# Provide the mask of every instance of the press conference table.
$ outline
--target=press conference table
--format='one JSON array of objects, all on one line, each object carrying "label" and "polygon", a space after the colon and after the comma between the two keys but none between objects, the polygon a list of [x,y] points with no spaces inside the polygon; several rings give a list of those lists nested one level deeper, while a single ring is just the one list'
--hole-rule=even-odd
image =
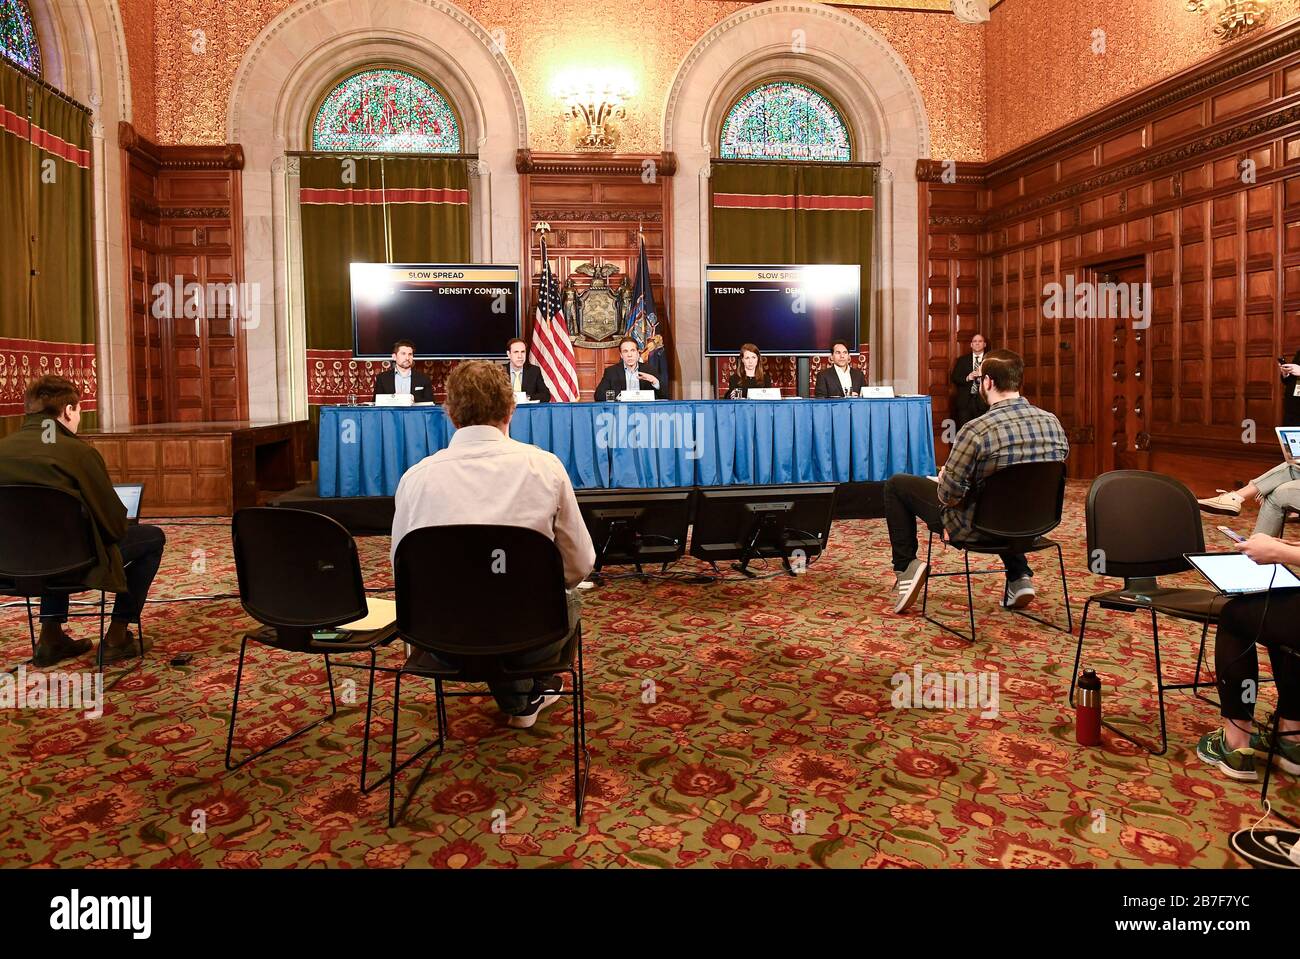
[{"label": "press conference table", "polygon": [[[936,473],[930,399],[923,396],[882,399],[689,400],[636,403],[552,403],[517,406],[509,431],[513,438],[553,452],[562,461],[576,489],[600,489],[882,481],[897,472],[930,475]],[[406,469],[449,444],[454,428],[441,405],[406,407],[326,406],[320,410],[319,495],[325,497],[393,495]]]}]

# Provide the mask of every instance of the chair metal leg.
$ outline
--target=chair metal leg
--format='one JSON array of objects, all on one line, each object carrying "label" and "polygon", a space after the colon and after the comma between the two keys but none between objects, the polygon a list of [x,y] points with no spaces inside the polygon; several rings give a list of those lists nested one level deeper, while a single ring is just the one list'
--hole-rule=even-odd
[{"label": "chair metal leg", "polygon": [[362,794],[366,794],[380,783],[374,783],[368,788],[366,784],[366,774],[368,767],[368,756],[371,724],[373,712],[374,690],[376,667],[376,651],[373,647],[370,651],[370,662],[366,709],[366,714],[363,738],[363,752],[361,766],[359,787]]},{"label": "chair metal leg", "polygon": [[973,645],[976,641],[976,632],[971,572],[970,565],[970,555],[969,551],[963,551],[965,564],[965,577],[968,596],[968,610],[971,633],[971,637],[970,641]]},{"label": "chair metal leg", "polygon": [[1071,675],[1071,683],[1069,693],[1069,704],[1073,709],[1075,705],[1075,693],[1079,671],[1089,609],[1093,601],[1091,598],[1086,601],[1081,623],[1081,627],[1076,648],[1076,655]]},{"label": "chair metal leg", "polygon": [[[396,826],[398,818],[395,812],[395,798],[397,775],[436,746],[438,750],[435,756],[442,753],[444,741],[444,724],[443,719],[445,712],[440,679],[435,679],[436,699],[435,713],[438,733],[436,737],[423,746],[400,764],[397,763],[397,746],[399,735],[400,684],[403,672],[399,669],[395,675],[393,723],[390,759],[390,770],[386,777],[389,787],[389,829]],[[428,769],[427,764],[407,797],[402,810],[403,814],[422,784]]]},{"label": "chair metal leg", "polygon": [[104,650],[106,607],[106,594],[101,589],[100,593],[99,626],[99,639],[97,647],[97,672],[102,674],[104,670]]},{"label": "chair metal leg", "polygon": [[[922,617],[931,623],[949,632],[968,643],[974,644],[976,640],[976,631],[973,605],[972,572],[970,568],[970,555],[968,551],[963,550],[965,562],[965,573],[951,573],[935,574],[928,571],[926,582],[923,588],[923,594]],[[968,613],[971,631],[969,636],[929,615],[927,611],[928,595],[928,587],[931,578],[936,575],[942,577],[965,575],[968,597]],[[932,547],[935,533],[930,531],[929,544],[927,548],[927,566],[930,565]]]},{"label": "chair metal leg", "polygon": [[927,545],[927,557],[926,561],[927,569],[927,577],[923,587],[922,617],[929,619],[927,614],[929,577],[929,568],[931,567],[934,532],[930,530]]},{"label": "chair metal leg", "polygon": [[[1068,590],[1068,584],[1065,577],[1065,570],[1062,551],[1060,544],[1053,544],[1058,552],[1058,562],[1065,601],[1067,616],[1067,633],[1073,636],[1072,618]],[[1033,620],[1054,629],[1060,629],[1059,625],[1053,621],[1024,610],[1013,609],[1010,611],[1022,617]]]},{"label": "chair metal leg", "polygon": [[32,604],[30,596],[25,596],[26,610],[29,629],[29,633],[32,649],[32,656],[36,655],[37,640],[34,626]]},{"label": "chair metal leg", "polygon": [[1155,749],[1148,743],[1127,733],[1106,720],[1102,720],[1102,725],[1124,739],[1147,750],[1153,756],[1163,755],[1167,750],[1167,736],[1164,691],[1168,688],[1177,688],[1168,686],[1164,683],[1160,653],[1158,623],[1156,611],[1153,607],[1150,611],[1151,615],[1156,673],[1156,680],[1159,709],[1160,733],[1160,749]]},{"label": "chair metal leg", "polygon": [[226,751],[225,765],[228,772],[239,768],[294,739],[335,717],[336,713],[334,694],[327,655],[326,660],[327,679],[330,683],[331,711],[327,714],[289,734],[270,745],[246,757],[232,765],[231,758],[236,720],[237,708],[248,639],[246,634],[242,640],[231,714]]}]

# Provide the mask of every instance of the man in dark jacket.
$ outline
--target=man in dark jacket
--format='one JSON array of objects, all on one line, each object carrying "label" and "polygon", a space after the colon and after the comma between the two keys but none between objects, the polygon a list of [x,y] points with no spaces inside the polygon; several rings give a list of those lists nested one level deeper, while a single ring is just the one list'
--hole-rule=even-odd
[{"label": "man in dark jacket", "polygon": [[663,385],[660,378],[641,365],[637,342],[632,336],[624,336],[618,344],[621,361],[606,368],[603,375],[594,392],[594,401],[605,402],[609,393],[615,394],[634,389],[653,391],[656,399],[662,398]]},{"label": "man in dark jacket", "polygon": [[814,398],[830,398],[852,396],[859,396],[866,383],[866,378],[861,371],[851,365],[849,349],[845,342],[835,342],[832,348],[832,366],[818,374],[815,383]]},{"label": "man in dark jacket", "polygon": [[956,426],[959,429],[971,420],[985,413],[989,408],[980,395],[980,366],[987,351],[987,343],[982,334],[975,333],[970,340],[970,353],[962,356],[958,359],[950,376],[950,380],[956,388],[956,400],[954,408]]},{"label": "man in dark jacket", "polygon": [[527,362],[527,347],[524,339],[514,338],[507,343],[507,353],[508,361],[504,369],[513,393],[527,393],[529,400],[541,402],[550,402],[552,398],[539,366]]},{"label": "man in dark jacket", "polygon": [[379,374],[376,379],[374,392],[376,397],[386,394],[411,394],[415,403],[432,402],[435,400],[432,382],[428,376],[414,369],[414,344],[408,340],[400,340],[394,343],[392,368]]},{"label": "man in dark jacket", "polygon": [[[0,440],[0,484],[23,484],[57,488],[75,494],[84,505],[91,521],[97,561],[82,580],[84,586],[116,593],[111,623],[105,637],[104,663],[127,659],[138,646],[127,628],[129,622],[137,620],[162,557],[166,537],[160,527],[128,524],[125,508],[114,489],[101,454],[76,436],[81,414],[79,390],[70,380],[49,374],[30,383],[25,394],[26,415],[21,429]],[[63,631],[70,605],[66,593],[41,596],[41,630],[33,663],[43,668],[90,651],[90,640],[75,641]]]}]

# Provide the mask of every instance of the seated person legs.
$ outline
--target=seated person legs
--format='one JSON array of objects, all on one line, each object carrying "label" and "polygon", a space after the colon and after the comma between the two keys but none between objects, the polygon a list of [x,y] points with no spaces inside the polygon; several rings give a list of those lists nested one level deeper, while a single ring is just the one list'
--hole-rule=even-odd
[{"label": "seated person legs", "polygon": [[[131,655],[134,641],[127,629],[129,622],[138,621],[153,580],[160,565],[165,545],[165,535],[160,527],[146,525],[130,526],[118,544],[125,568],[128,591],[116,594],[105,640],[105,662],[113,662]],[[93,644],[88,640],[74,641],[61,628],[68,618],[69,598],[67,594],[48,594],[41,597],[41,632],[37,650],[36,665],[43,666],[89,651]]]},{"label": "seated person legs", "polygon": [[1261,502],[1270,494],[1285,484],[1300,480],[1300,468],[1295,467],[1282,463],[1253,480],[1244,487],[1234,491],[1219,490],[1215,497],[1197,500],[1203,511],[1210,513],[1224,515],[1239,515],[1242,505],[1251,498]]},{"label": "seated person legs", "polygon": [[[1256,641],[1266,644],[1278,690],[1279,729],[1283,732],[1300,730],[1300,659],[1276,649],[1274,642],[1297,641],[1296,621],[1300,616],[1300,595],[1258,594],[1234,598],[1223,607],[1216,636],[1215,649],[1216,676],[1224,725],[1203,737],[1198,746],[1198,756],[1233,779],[1256,780],[1256,761],[1266,756],[1267,744],[1254,729],[1254,710],[1258,689],[1258,665]],[[1279,737],[1279,763],[1289,772],[1300,775],[1300,736]]]}]

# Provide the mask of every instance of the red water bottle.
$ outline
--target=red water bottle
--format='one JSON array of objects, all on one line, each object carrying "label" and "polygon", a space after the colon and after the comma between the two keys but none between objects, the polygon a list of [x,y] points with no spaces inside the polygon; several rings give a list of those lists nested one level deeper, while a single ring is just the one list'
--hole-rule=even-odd
[{"label": "red water bottle", "polygon": [[1076,709],[1076,741],[1083,746],[1095,746],[1101,744],[1101,683],[1095,672],[1085,668],[1077,684],[1079,697]]}]

